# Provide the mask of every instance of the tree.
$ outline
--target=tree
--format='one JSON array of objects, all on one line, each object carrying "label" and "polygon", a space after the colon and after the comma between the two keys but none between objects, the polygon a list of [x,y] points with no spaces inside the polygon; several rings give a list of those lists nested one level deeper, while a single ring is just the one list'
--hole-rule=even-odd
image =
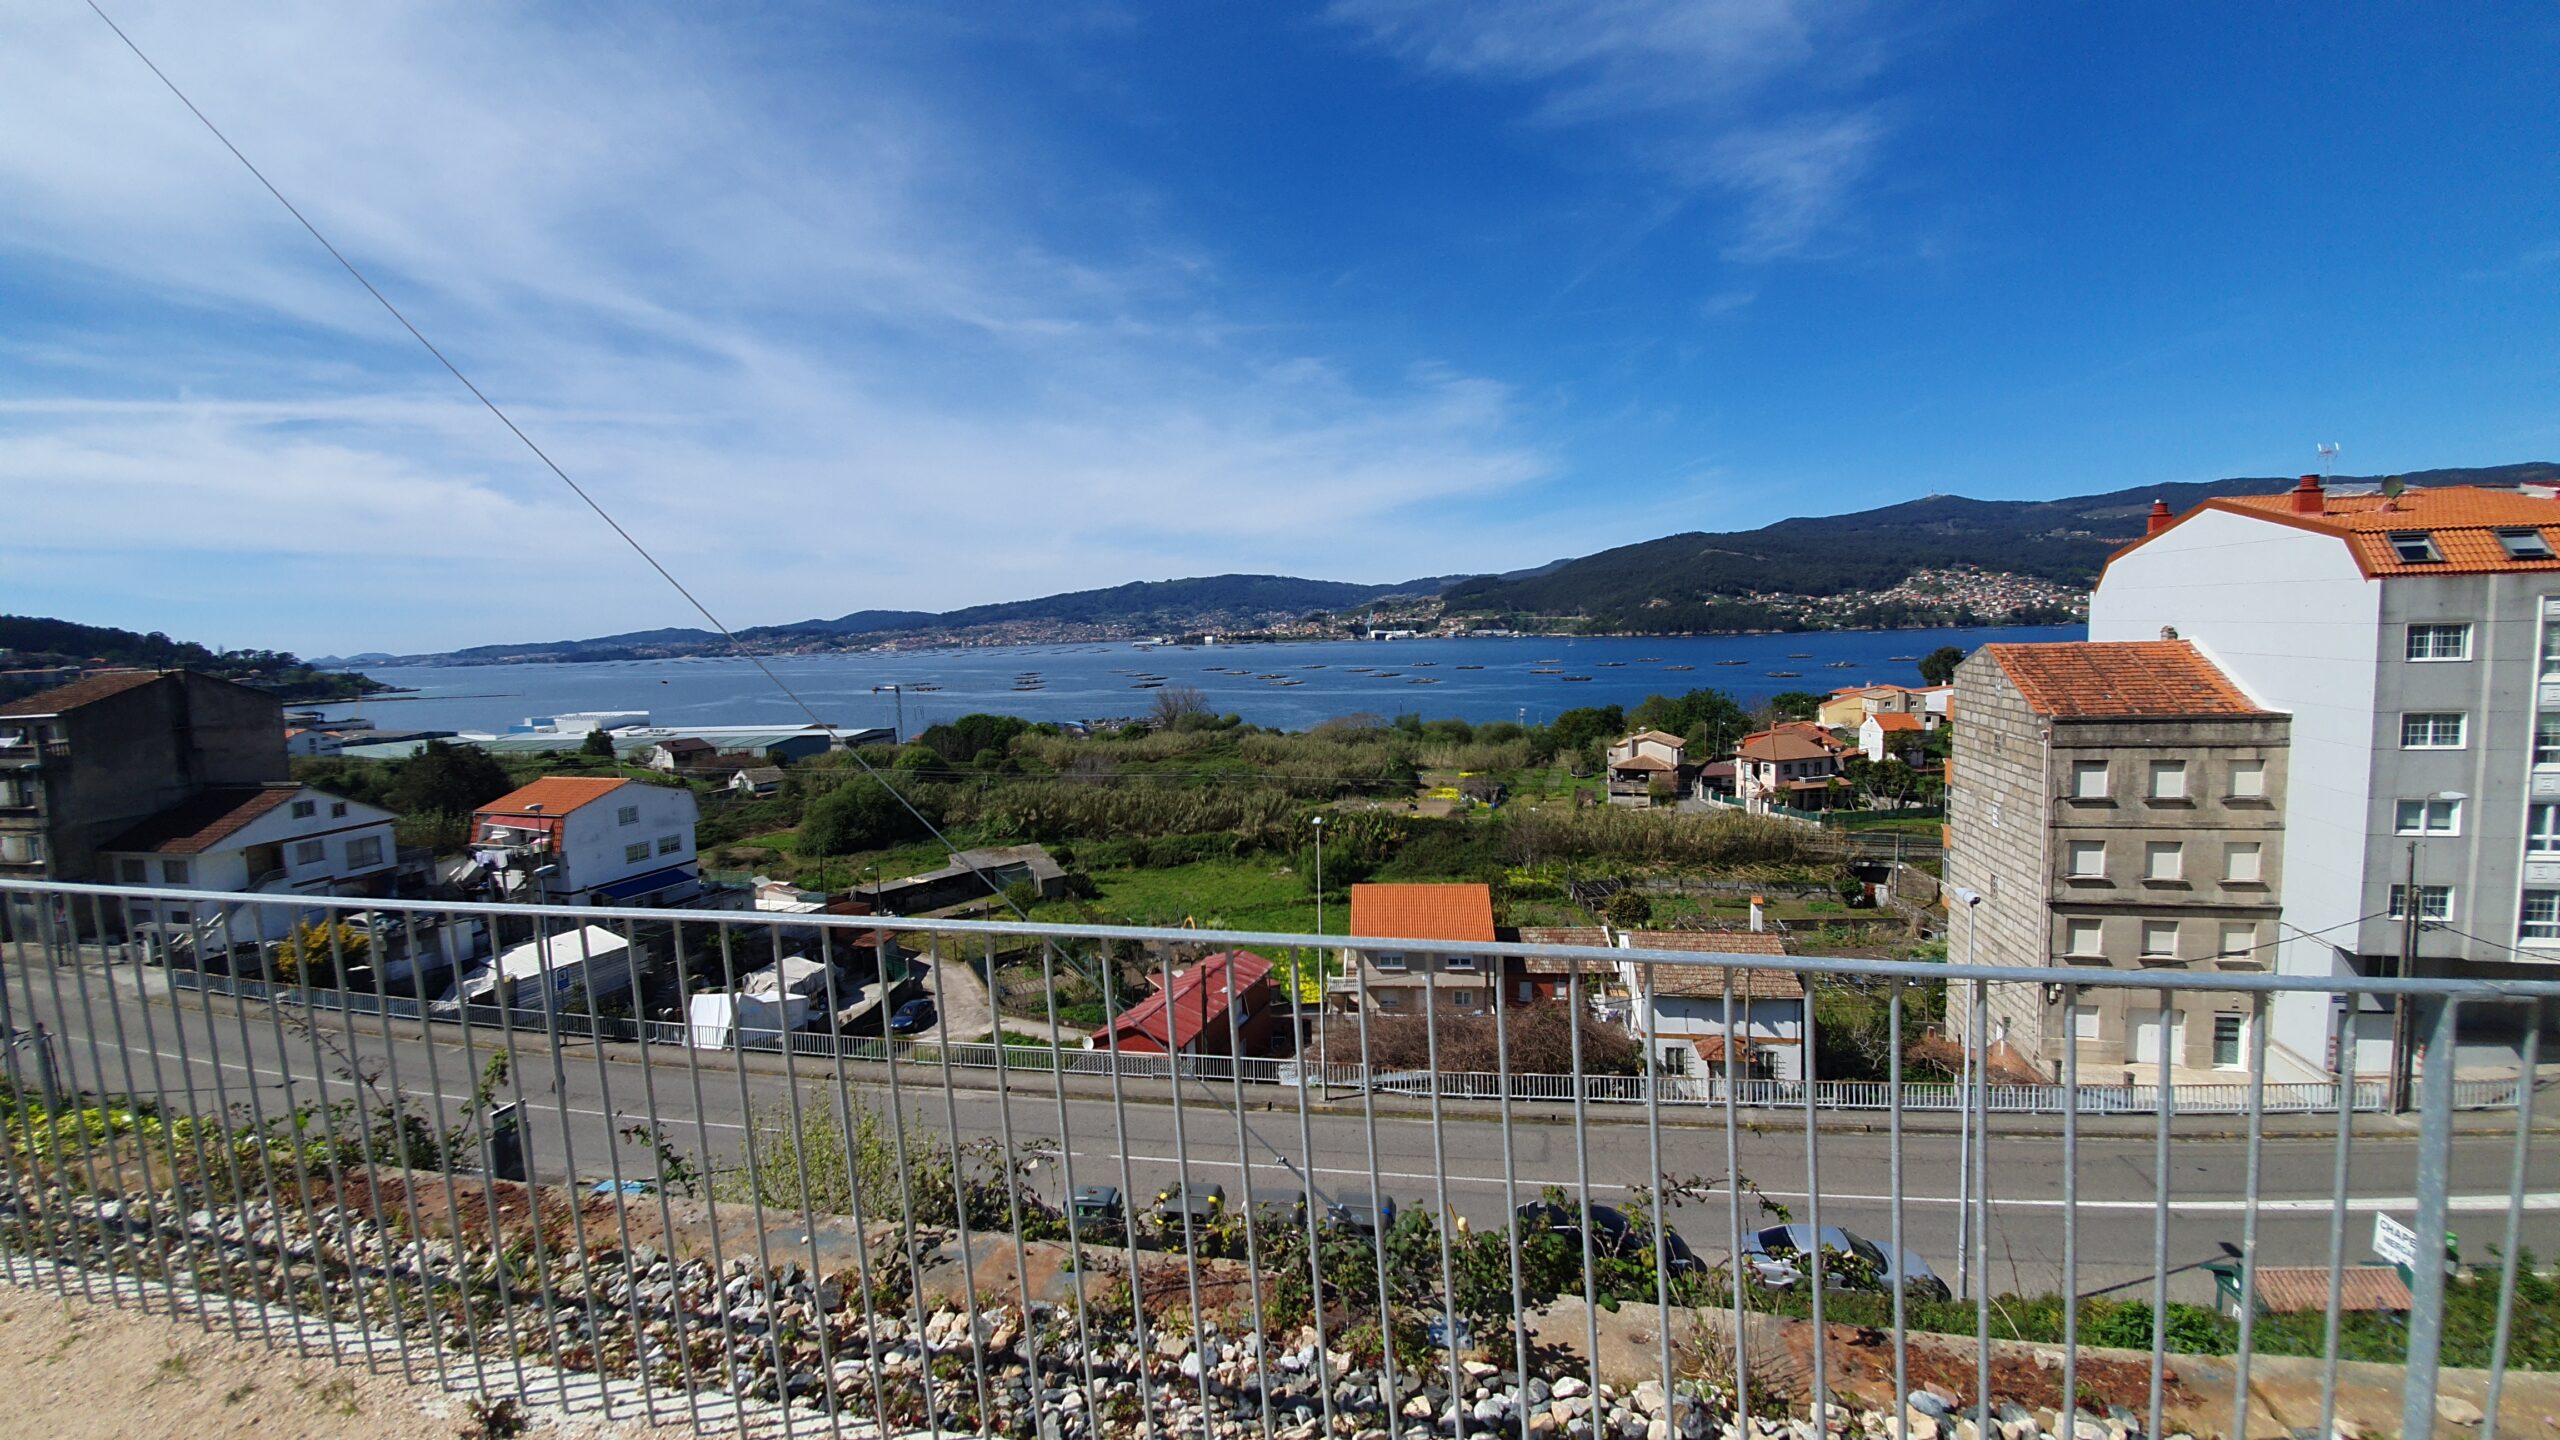
[{"label": "tree", "polygon": [[580,751],[581,755],[600,758],[610,761],[616,757],[616,750],[610,733],[602,729],[594,729],[587,732]]},{"label": "tree", "polygon": [[1712,689],[1693,689],[1680,696],[1651,696],[1629,717],[1634,727],[1656,729],[1694,739],[1711,751],[1720,751],[1749,729],[1749,715],[1742,705],[1724,692]]},{"label": "tree", "polygon": [[441,740],[429,740],[419,753],[404,762],[386,797],[395,808],[413,813],[467,814],[516,787],[495,759],[473,745],[455,746]]},{"label": "tree", "polygon": [[1771,712],[1781,719],[1796,720],[1811,719],[1816,715],[1824,697],[1811,692],[1787,691],[1772,696],[1769,705]]},{"label": "tree", "polygon": [[1949,645],[1939,647],[1921,658],[1917,666],[1925,684],[1939,686],[1951,684],[1958,666],[1966,657],[1966,652],[1960,647]]},{"label": "tree", "polygon": [[1174,686],[1157,690],[1154,695],[1152,715],[1159,728],[1166,730],[1194,729],[1211,715],[1204,693],[1196,687]]},{"label": "tree", "polygon": [[1652,919],[1652,902],[1643,892],[1632,889],[1622,889],[1609,896],[1604,907],[1604,917],[1611,925],[1624,929],[1641,928]]},{"label": "tree", "polygon": [[809,804],[796,834],[793,853],[805,859],[840,856],[883,847],[923,834],[924,827],[883,783],[866,776],[825,792]]}]

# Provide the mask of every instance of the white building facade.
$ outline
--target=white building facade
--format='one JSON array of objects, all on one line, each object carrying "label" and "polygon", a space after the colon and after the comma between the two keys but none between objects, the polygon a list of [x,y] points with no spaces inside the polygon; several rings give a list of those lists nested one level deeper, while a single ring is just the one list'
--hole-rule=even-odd
[{"label": "white building facade", "polygon": [[475,857],[510,898],[537,903],[574,904],[662,903],[691,897],[700,891],[695,835],[698,807],[691,789],[609,778],[553,777],[535,781],[475,812],[472,847]]},{"label": "white building facade", "polygon": [[[102,869],[115,883],[216,892],[325,896],[383,894],[398,867],[393,813],[306,786],[283,784],[211,788],[113,838],[101,847]],[[225,906],[208,901],[130,901],[126,918],[133,930],[169,933],[193,928],[218,944],[283,939],[300,920],[317,918],[322,912],[281,905]]]}]

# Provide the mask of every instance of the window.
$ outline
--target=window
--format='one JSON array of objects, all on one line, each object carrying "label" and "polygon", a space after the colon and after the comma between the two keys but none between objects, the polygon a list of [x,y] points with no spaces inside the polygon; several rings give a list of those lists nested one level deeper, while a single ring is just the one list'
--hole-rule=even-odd
[{"label": "window", "polygon": [[1470,955],[1449,955],[1443,958],[1443,970],[1450,972],[1473,973],[1477,967],[1477,958]]},{"label": "window", "polygon": [[2154,841],[2145,843],[2145,880],[2161,882],[2179,881],[2182,877],[2182,843]]},{"label": "window", "polygon": [[2186,797],[2186,764],[2183,760],[2153,761],[2149,767],[2149,798],[2155,801],[2183,801]]},{"label": "window", "polygon": [[193,919],[191,907],[184,905],[171,905],[165,908],[163,918],[167,923],[179,925],[190,925]]},{"label": "window", "polygon": [[2424,799],[2404,799],[2397,802],[2395,827],[2397,833],[2403,835],[2458,835],[2459,801],[2431,797]]},{"label": "window", "polygon": [[2261,799],[2265,797],[2265,762],[2261,760],[2234,761],[2230,768],[2230,798],[2237,800]]},{"label": "window", "polygon": [[2560,714],[2543,713],[2536,716],[2533,750],[2533,763],[2538,766],[2560,764]]},{"label": "window", "polygon": [[2109,797],[2109,766],[2103,760],[2082,760],[2073,762],[2071,797],[2080,800],[2103,800]]},{"label": "window", "polygon": [[682,849],[683,843],[681,835],[668,835],[659,837],[656,843],[656,853],[663,855],[676,853]]},{"label": "window", "polygon": [[305,799],[295,801],[291,806],[291,817],[295,819],[305,819],[314,817],[317,812],[317,801]]},{"label": "window", "polygon": [[2411,661],[2457,661],[2470,659],[2471,626],[2467,623],[2420,623],[2407,626],[2405,658]]},{"label": "window", "polygon": [[2242,1050],[2246,1029],[2246,1017],[2238,1014],[2218,1014],[2213,1017],[2212,1044],[2212,1064],[2217,1069],[2237,1069],[2242,1067]]},{"label": "window", "polygon": [[627,863],[635,863],[647,860],[650,855],[650,844],[645,841],[630,844],[625,847],[625,858]]},{"label": "window", "polygon": [[2256,884],[2262,882],[2262,848],[2260,842],[2233,842],[2226,847],[2223,878],[2226,883],[2243,884]]},{"label": "window", "polygon": [[183,885],[189,882],[190,867],[188,862],[183,860],[164,860],[161,864],[161,878],[164,883],[176,885]]},{"label": "window", "polygon": [[2519,560],[2546,560],[2554,558],[2554,552],[2538,530],[2528,529],[2510,529],[2499,531],[2499,540],[2509,558]]},{"label": "window", "polygon": [[[2429,921],[2450,920],[2452,887],[2441,885],[2421,885],[2420,892],[2419,919]],[[2387,911],[2388,918],[2395,920],[2407,919],[2407,886],[2394,884],[2390,887]]]},{"label": "window", "polygon": [[638,805],[626,805],[619,808],[617,814],[617,824],[624,826],[632,825],[638,823],[640,818],[640,810]]},{"label": "window", "polygon": [[2178,924],[2174,921],[2145,921],[2142,925],[2141,956],[2146,959],[2175,959],[2178,953]]},{"label": "window", "polygon": [[1450,991],[1450,1002],[1453,1007],[1462,1010],[1473,1010],[1479,1006],[1478,992],[1470,988]]},{"label": "window", "polygon": [[363,836],[348,841],[346,847],[346,862],[348,870],[358,870],[381,865],[383,857],[383,846],[381,836]]},{"label": "window", "polygon": [[2529,806],[2525,840],[2525,849],[2528,855],[2543,855],[2560,854],[2560,804],[2541,803]]},{"label": "window", "polygon": [[1400,973],[1407,971],[1407,957],[1401,952],[1377,952],[1371,958],[1374,966],[1379,972]]},{"label": "window", "polygon": [[2542,630],[2542,646],[2541,673],[2544,678],[2560,677],[2560,614],[2546,614]]},{"label": "window", "polygon": [[2068,874],[2071,878],[2086,879],[2105,878],[2105,852],[2103,842],[2094,840],[2073,840],[2068,843]]},{"label": "window", "polygon": [[297,842],[293,854],[293,863],[297,866],[306,866],[326,863],[327,849],[325,841],[314,839]]},{"label": "window", "polygon": [[2519,937],[2526,943],[2560,944],[2560,890],[2527,890],[2523,893]]},{"label": "window", "polygon": [[120,861],[119,866],[120,879],[124,884],[135,885],[147,884],[148,879],[147,862],[133,858],[127,858]]},{"label": "window", "polygon": [[2096,1041],[2100,1035],[2100,1009],[2096,1003],[2081,1002],[2071,1005],[2071,1032],[2074,1039],[2080,1041]]},{"label": "window", "polygon": [[2070,918],[2065,921],[2065,954],[2072,957],[2095,958],[2102,954],[2102,922],[2094,918]]},{"label": "window", "polygon": [[1374,993],[1379,1010],[1402,1010],[1405,1006],[1405,992],[1399,989],[1382,989]]},{"label": "window", "polygon": [[345,801],[332,802],[330,812],[331,818],[344,818],[348,813],[348,805]]},{"label": "window", "polygon": [[2395,532],[2388,537],[2398,561],[2409,564],[2441,563],[2442,557],[2431,536],[2426,532]]},{"label": "window", "polygon": [[2254,954],[2258,943],[2257,925],[2249,922],[2226,922],[2221,928],[2221,940],[2218,953],[2225,958],[2246,958]]},{"label": "window", "polygon": [[2465,742],[2465,716],[2458,712],[2413,712],[2402,715],[2401,744],[2403,749],[2461,749]]},{"label": "window", "polygon": [[1525,978],[1517,982],[1515,993],[1515,1000],[1524,1003],[1535,1001],[1535,983]]}]

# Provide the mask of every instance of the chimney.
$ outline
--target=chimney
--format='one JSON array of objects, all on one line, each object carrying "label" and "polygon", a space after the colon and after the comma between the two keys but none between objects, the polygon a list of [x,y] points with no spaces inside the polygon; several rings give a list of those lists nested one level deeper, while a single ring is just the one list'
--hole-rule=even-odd
[{"label": "chimney", "polygon": [[1749,924],[1751,933],[1763,933],[1766,928],[1763,896],[1754,894],[1750,899],[1750,915]]},{"label": "chimney", "polygon": [[2322,514],[2325,508],[2325,492],[2318,477],[2313,475],[2302,475],[2294,490],[2290,492],[2291,510],[2298,514]]},{"label": "chimney", "polygon": [[2156,499],[2147,518],[2146,535],[2157,535],[2170,526],[2173,518],[2171,512],[2163,500]]}]

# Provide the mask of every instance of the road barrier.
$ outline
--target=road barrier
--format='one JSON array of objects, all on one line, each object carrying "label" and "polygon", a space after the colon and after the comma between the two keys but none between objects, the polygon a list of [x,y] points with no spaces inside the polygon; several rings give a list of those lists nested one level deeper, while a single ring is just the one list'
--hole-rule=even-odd
[{"label": "road barrier", "polygon": [[[1106,949],[1104,1008],[1121,1014],[1132,970],[1168,994],[1185,1041],[1240,1049],[1253,999],[1176,987],[1177,973],[1213,948],[1294,960],[1328,942],[1300,935],[542,906],[505,907],[511,926],[613,934],[652,963],[599,970],[627,994],[579,994],[571,939],[492,1003],[452,1012],[392,994],[181,972],[160,992],[121,935],[132,904],[328,905],[312,899],[0,880],[1,971],[0,1266],[22,1282],[121,1299],[268,1344],[310,1344],[474,1395],[755,1435],[1245,1436],[1739,1436],[1738,1414],[1887,1401],[1879,1432],[1894,1434],[1916,1357],[1975,1370],[1962,1402],[1982,1432],[2018,1433],[1994,1375],[1993,1231],[2018,1294],[1999,1298],[2000,1327],[2042,1347],[2003,1379],[2122,1408],[2137,1432],[2237,1433],[2261,1351],[2310,1356],[2334,1405],[2338,1357],[2384,1349],[2402,1362],[2403,1433],[2428,1433],[2447,1359],[2488,1373],[2483,1433],[2492,1433],[2517,1319],[2548,1324],[2546,1285],[2520,1296],[2532,1087],[2456,1081],[2451,1062],[2464,1013],[2525,1011],[2525,1074],[2560,982],[1999,969],[1850,959],[1616,951],[1652,995],[1726,996],[1753,971],[1853,978],[1884,996],[1889,1079],[1805,1084],[1748,1078],[1729,1046],[1716,1073],[1619,1077],[1513,1073],[1524,1004],[1480,973],[1488,959],[1591,959],[1551,947],[1398,940],[1418,978],[1422,1064],[1388,1058],[1360,971],[1334,1064],[808,1034],[749,1024],[778,1066],[663,1019],[791,954],[819,960],[817,994],[767,993],[773,1009],[845,1013],[850,988],[901,945],[944,960],[1029,937],[1052,980],[1066,950]],[[2161,1070],[2175,1069],[2180,1003],[2238,1017],[2244,1077],[2228,1087],[2080,1085],[2074,1044],[2056,1086],[1904,1083],[1908,999],[1945,981],[1980,1035],[1991,1016],[2141,1007]],[[2369,1085],[2288,1086],[2266,1080],[2275,1010],[2298,1000],[2331,1018],[2343,1052],[2359,1004],[2421,1006],[2417,1122],[2401,1137],[2360,1136],[2350,1116],[2383,1100]],[[2341,1280],[2371,1211],[2388,1212],[2413,1263],[2405,1319],[2348,1312]],[[2266,1116],[2325,1115],[2326,1189],[2266,1192]],[[2332,1280],[2319,1326],[2261,1315],[2258,1269],[2319,1254]],[[2184,1211],[2229,1216],[2235,1314],[2207,1311]],[[1436,1064],[1463,1029],[1441,988],[1491,997],[1491,1072]],[[1952,1198],[1937,1136],[1924,1170],[1908,1162],[1903,1122],[1922,1110],[1959,1116]],[[2513,1103],[2512,1137],[2466,1139],[2465,1192],[2453,1194],[2454,1110]],[[2228,1353],[2227,1394],[2171,1383],[2174,1347]],[[1843,1144],[1886,1175],[1873,1196],[1824,1184]],[[1600,1343],[1604,1311],[1659,1306],[1633,1351]],[[350,900],[399,927],[488,907]],[[2082,1118],[2124,1112],[2152,1123],[2106,1128],[2104,1168],[2084,1164]],[[1950,1219],[1958,1224],[1951,1268],[1927,1265],[1918,1219]],[[2237,1115],[2246,1138],[2178,1137],[2177,1114]],[[1826,1136],[1824,1110],[1880,1114],[1885,1138]],[[1820,1070],[1811,999],[1790,1000],[1805,1071]],[[2455,1222],[2481,1231],[2461,1272],[2433,1253]],[[1577,1122],[1521,1144],[1530,1105]],[[1566,1014],[1587,1010],[1586,970],[1563,964]],[[320,975],[363,973],[340,930]],[[1841,1353],[1857,1326],[1892,1337],[1889,1352]],[[2082,1352],[2148,1339],[2147,1366]],[[1665,1053],[1658,1014],[1641,1011],[1642,1054]],[[1591,1127],[1595,1105],[1641,1116],[1641,1126]],[[2058,1114],[2059,1144],[2007,1121]],[[2104,1223],[2112,1246],[2091,1256],[2083,1228]],[[1723,1123],[1668,1134],[1669,1113]],[[1874,1232],[1827,1243],[1845,1217]]]}]

